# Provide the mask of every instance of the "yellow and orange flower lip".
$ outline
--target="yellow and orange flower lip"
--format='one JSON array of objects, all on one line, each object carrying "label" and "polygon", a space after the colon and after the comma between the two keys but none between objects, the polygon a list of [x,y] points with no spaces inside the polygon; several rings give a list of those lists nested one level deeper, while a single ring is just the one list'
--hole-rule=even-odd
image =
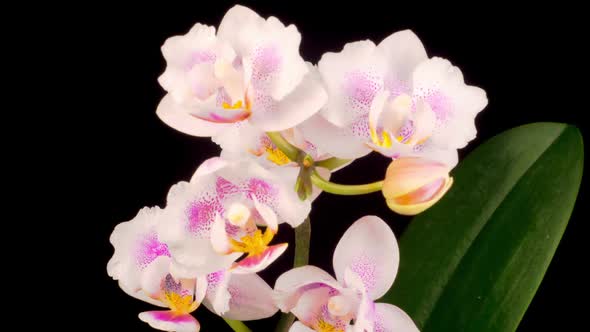
[{"label": "yellow and orange flower lip", "polygon": [[450,188],[453,182],[453,178],[449,176],[449,167],[442,163],[421,158],[413,157],[405,157],[394,160],[387,169],[382,191],[388,206],[393,211],[403,215],[415,215],[424,211],[439,201]]}]

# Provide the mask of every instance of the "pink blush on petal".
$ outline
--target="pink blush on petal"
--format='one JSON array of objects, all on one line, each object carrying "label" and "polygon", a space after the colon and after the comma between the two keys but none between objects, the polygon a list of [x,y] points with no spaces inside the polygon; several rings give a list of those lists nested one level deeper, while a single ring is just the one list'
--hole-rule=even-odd
[{"label": "pink blush on petal", "polygon": [[199,64],[206,63],[212,64],[215,62],[216,58],[216,54],[210,51],[194,51],[190,56],[185,66],[185,70],[189,71],[192,67]]},{"label": "pink blush on petal", "polygon": [[155,319],[159,320],[172,322],[176,323],[187,322],[191,322],[194,318],[190,315],[176,315],[171,311],[155,311],[157,312],[153,312],[152,317]]}]

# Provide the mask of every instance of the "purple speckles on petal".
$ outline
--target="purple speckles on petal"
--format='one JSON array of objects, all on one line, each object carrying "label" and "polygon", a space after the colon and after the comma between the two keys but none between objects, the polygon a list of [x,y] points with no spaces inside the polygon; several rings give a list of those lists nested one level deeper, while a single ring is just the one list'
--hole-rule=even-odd
[{"label": "purple speckles on petal", "polygon": [[239,187],[235,185],[229,181],[221,177],[218,177],[216,181],[216,191],[217,195],[221,201],[227,197],[227,196],[238,193],[240,191]]},{"label": "purple speckles on petal", "polygon": [[166,256],[170,257],[170,253],[168,249],[167,245],[159,241],[156,232],[150,232],[143,237],[139,240],[136,258],[139,268],[142,269],[144,268],[152,262],[159,256]]},{"label": "purple speckles on petal", "polygon": [[252,178],[247,182],[245,191],[248,198],[252,195],[256,196],[259,202],[266,205],[273,206],[274,200],[278,193],[278,189],[274,186],[264,180],[256,178]]},{"label": "purple speckles on petal", "polygon": [[197,201],[190,204],[187,210],[188,220],[188,230],[194,235],[201,237],[207,237],[209,233],[210,229],[215,217],[216,213],[221,210],[220,205],[217,200],[206,201]]},{"label": "purple speckles on petal", "polygon": [[437,122],[439,124],[446,122],[447,118],[451,115],[452,111],[452,101],[445,95],[439,91],[435,91],[430,93],[423,98],[429,105],[434,113],[436,114]]},{"label": "purple speckles on petal", "polygon": [[269,95],[258,91],[255,94],[253,103],[253,107],[258,113],[265,112],[263,113],[270,112],[275,112],[277,109],[277,105],[276,101]]},{"label": "purple speckles on petal", "polygon": [[348,128],[351,134],[357,137],[365,139],[369,139],[370,137],[370,128],[368,120],[368,117],[364,116],[361,116],[354,120]]},{"label": "purple speckles on petal", "polygon": [[400,128],[398,135],[398,137],[402,137],[401,138],[400,142],[403,143],[407,142],[412,136],[414,133],[415,129],[413,121],[409,120]]},{"label": "purple speckles on petal", "polygon": [[377,267],[375,263],[371,258],[366,255],[359,255],[350,266],[351,270],[357,274],[361,279],[367,290],[367,291],[371,291],[376,285],[377,271]]},{"label": "purple speckles on petal", "polygon": [[168,274],[163,281],[163,290],[168,293],[174,293],[181,294],[182,290],[182,286],[180,282],[176,282],[173,277],[169,274]]},{"label": "purple speckles on petal", "polygon": [[223,269],[213,273],[208,274],[207,276],[208,286],[208,290],[210,291],[216,287],[221,282],[222,282],[226,275],[226,273]]},{"label": "purple speckles on petal", "polygon": [[259,47],[254,51],[252,67],[252,76],[251,81],[256,89],[264,88],[278,71],[282,63],[282,58],[277,48],[273,45],[269,46]]},{"label": "purple speckles on petal", "polygon": [[402,94],[411,94],[411,91],[407,83],[391,77],[389,77],[385,79],[385,89],[389,91],[391,95],[390,94],[390,98],[394,98]]},{"label": "purple speckles on petal", "polygon": [[225,229],[227,234],[231,237],[235,239],[239,239],[240,237],[244,235],[244,231],[238,226],[234,225],[231,224],[226,222]]},{"label": "purple speckles on petal", "polygon": [[345,76],[344,89],[345,93],[348,97],[349,106],[359,114],[364,114],[369,111],[371,105],[377,93],[383,86],[382,79],[378,76],[367,71],[354,71],[346,74]]}]

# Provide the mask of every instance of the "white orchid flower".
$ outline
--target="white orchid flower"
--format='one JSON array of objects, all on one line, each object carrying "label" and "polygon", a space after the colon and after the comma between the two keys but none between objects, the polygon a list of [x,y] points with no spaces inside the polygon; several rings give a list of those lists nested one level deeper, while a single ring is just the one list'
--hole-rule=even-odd
[{"label": "white orchid flower", "polygon": [[116,251],[107,266],[108,275],[118,281],[121,288],[131,296],[160,307],[168,308],[169,310],[141,312],[139,318],[155,328],[166,331],[199,332],[200,324],[191,314],[205,299],[206,305],[214,303],[223,309],[225,315],[242,319],[262,319],[273,315],[278,310],[272,302],[272,289],[256,274],[237,276],[229,280],[226,273],[214,273],[193,278],[175,278],[170,274],[171,254],[166,244],[161,242],[156,232],[156,227],[164,217],[163,210],[156,208],[143,208],[134,219],[116,226],[111,236],[111,241]]},{"label": "white orchid flower", "polygon": [[327,100],[327,95],[317,77],[299,54],[301,36],[294,24],[286,26],[274,17],[264,19],[248,8],[237,5],[228,11],[221,22],[217,34],[214,27],[197,24],[185,35],[169,38],[161,48],[168,67],[159,79],[160,84],[168,93],[163,99],[157,109],[158,116],[171,127],[191,135],[207,137],[222,133],[235,123],[246,122],[263,131],[280,131],[294,127],[316,113]]},{"label": "white orchid flower", "polygon": [[[158,228],[158,235],[168,246],[172,255],[172,274],[176,277],[191,277],[228,269],[235,273],[253,273],[262,270],[286,250],[287,244],[270,245],[280,223],[287,223],[295,228],[303,222],[311,209],[310,200],[300,201],[289,182],[251,161],[241,161],[229,162],[219,158],[211,158],[203,163],[196,171],[190,182],[181,182],[172,187],[168,195],[164,221]],[[264,231],[258,226],[265,226]],[[244,258],[236,262],[244,254]]]},{"label": "white orchid flower", "polygon": [[412,320],[399,308],[389,304],[372,302],[385,294],[393,283],[399,266],[399,251],[394,234],[384,221],[375,216],[365,216],[356,221],[345,233],[336,247],[333,259],[333,265],[336,275],[336,279],[326,272],[314,266],[305,266],[292,269],[279,277],[275,285],[277,305],[283,312],[291,312],[299,319],[291,328],[291,332],[300,331],[336,332],[353,331],[363,332],[380,331],[402,332],[419,331]]},{"label": "white orchid flower", "polygon": [[319,148],[335,157],[352,159],[363,156],[374,150],[393,158],[404,156],[419,156],[443,162],[453,168],[457,162],[457,149],[463,147],[477,135],[473,119],[487,104],[486,94],[482,89],[465,84],[460,70],[445,59],[435,57],[429,59],[420,40],[410,30],[393,33],[378,45],[368,40],[346,44],[341,52],[324,54],[318,64],[319,72],[328,92],[329,100],[321,112],[304,123],[302,127],[305,136]]}]

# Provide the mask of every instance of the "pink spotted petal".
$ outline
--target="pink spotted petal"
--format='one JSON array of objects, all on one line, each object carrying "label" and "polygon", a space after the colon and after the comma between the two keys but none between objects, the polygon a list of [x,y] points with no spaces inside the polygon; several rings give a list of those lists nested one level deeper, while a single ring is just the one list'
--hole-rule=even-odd
[{"label": "pink spotted petal", "polygon": [[371,299],[378,299],[387,292],[393,283],[399,266],[399,251],[396,239],[389,226],[381,218],[374,216],[365,216],[356,221],[345,233],[340,240],[334,252],[333,264],[337,279],[341,282],[345,282],[346,271],[350,270],[360,277]]},{"label": "pink spotted petal", "polygon": [[150,311],[146,312],[139,313],[139,319],[147,323],[152,327],[164,331],[189,332],[198,332],[200,329],[200,324],[191,314],[178,315],[171,311]]},{"label": "pink spotted petal", "polygon": [[209,309],[219,315],[225,314],[230,308],[230,301],[231,295],[228,290],[229,282],[232,274],[225,270],[221,270],[207,275],[208,287],[204,304]]},{"label": "pink spotted petal", "polygon": [[264,269],[277,259],[280,255],[284,253],[288,246],[288,243],[281,244],[270,246],[263,252],[261,254],[253,256],[249,256],[234,264],[232,268],[232,273],[240,274],[255,273],[260,271]]}]

